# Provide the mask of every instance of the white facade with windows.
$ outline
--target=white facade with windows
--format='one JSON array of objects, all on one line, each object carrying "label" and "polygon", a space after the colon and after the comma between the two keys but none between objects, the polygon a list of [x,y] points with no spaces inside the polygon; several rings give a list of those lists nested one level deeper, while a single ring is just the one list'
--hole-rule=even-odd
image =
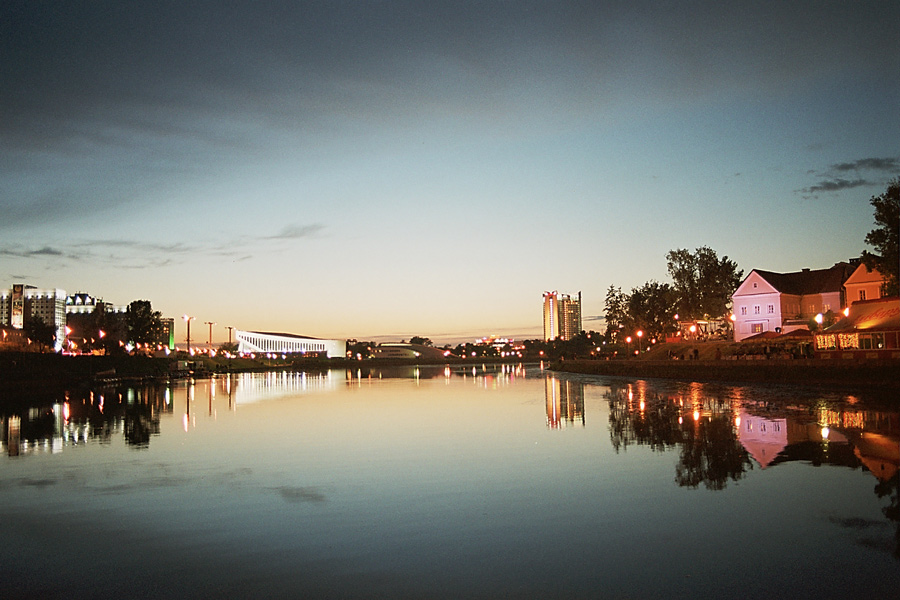
[{"label": "white facade with windows", "polygon": [[235,334],[238,345],[238,352],[245,354],[261,353],[298,354],[306,354],[310,353],[323,354],[329,358],[340,358],[346,356],[346,340],[329,340],[305,337],[292,334],[235,330]]},{"label": "white facade with windows", "polygon": [[37,318],[45,323],[54,327],[55,331],[54,349],[59,352],[64,346],[66,335],[66,291],[59,289],[40,289],[22,284],[14,284],[11,290],[0,290],[0,325],[6,325],[18,329],[22,329],[28,319]]}]

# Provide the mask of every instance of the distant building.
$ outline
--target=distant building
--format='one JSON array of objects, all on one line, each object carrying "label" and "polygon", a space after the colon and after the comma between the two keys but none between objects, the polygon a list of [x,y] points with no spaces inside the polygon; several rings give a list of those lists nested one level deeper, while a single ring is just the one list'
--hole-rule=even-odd
[{"label": "distant building", "polygon": [[565,340],[570,340],[582,331],[581,306],[581,292],[578,292],[576,300],[566,294],[560,294],[556,291],[543,293],[543,331],[545,340],[552,340],[558,338]]},{"label": "distant building", "polygon": [[798,272],[778,273],[756,269],[752,270],[738,287],[732,296],[734,316],[734,336],[735,342],[763,332],[785,333],[799,329],[808,329],[808,324],[817,314],[832,311],[838,314],[846,305],[844,294],[844,284],[858,266],[858,261],[852,263],[840,262],[830,268],[817,270],[805,269]]},{"label": "distant building", "polygon": [[59,289],[39,289],[33,286],[22,284],[14,284],[10,290],[0,291],[0,325],[5,325],[17,329],[23,329],[27,320],[34,318],[39,318],[46,324],[53,326],[55,330],[55,339],[54,348],[57,352],[62,349],[66,335],[66,313],[65,309],[66,291]]},{"label": "distant building", "polygon": [[309,354],[323,356],[330,358],[346,357],[346,340],[329,340],[299,336],[294,334],[235,330],[235,334],[238,345],[238,352],[246,354],[250,353]]},{"label": "distant building", "polygon": [[445,358],[449,355],[449,351],[433,347],[417,344],[401,343],[383,343],[373,349],[372,359],[421,359],[440,360]]}]

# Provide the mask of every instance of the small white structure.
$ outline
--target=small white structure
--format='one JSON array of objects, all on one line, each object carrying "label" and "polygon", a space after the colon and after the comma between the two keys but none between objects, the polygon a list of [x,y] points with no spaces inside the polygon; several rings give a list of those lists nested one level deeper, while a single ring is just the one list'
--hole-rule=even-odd
[{"label": "small white structure", "polygon": [[292,334],[235,330],[236,339],[238,343],[238,352],[246,354],[253,353],[309,354],[323,355],[329,358],[343,358],[346,354],[346,340],[329,340],[299,336]]}]

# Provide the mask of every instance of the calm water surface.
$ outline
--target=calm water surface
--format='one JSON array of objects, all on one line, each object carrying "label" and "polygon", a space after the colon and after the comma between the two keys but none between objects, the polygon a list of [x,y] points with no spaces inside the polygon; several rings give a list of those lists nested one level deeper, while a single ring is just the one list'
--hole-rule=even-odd
[{"label": "calm water surface", "polygon": [[255,374],[153,387],[96,389],[48,398],[0,398],[0,557],[3,597],[82,598],[310,597],[449,598],[657,598],[900,597],[898,465],[900,461],[900,419],[862,396],[770,388],[636,381],[551,374],[537,366],[332,371],[321,374]]}]

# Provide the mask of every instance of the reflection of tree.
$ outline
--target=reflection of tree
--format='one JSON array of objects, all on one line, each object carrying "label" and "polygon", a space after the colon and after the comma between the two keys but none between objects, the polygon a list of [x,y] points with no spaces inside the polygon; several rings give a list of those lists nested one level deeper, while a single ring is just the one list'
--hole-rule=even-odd
[{"label": "reflection of tree", "polygon": [[739,480],[745,471],[752,468],[750,457],[740,442],[733,426],[733,415],[727,402],[709,396],[702,399],[705,414],[701,416],[699,411],[685,418],[683,404],[675,399],[648,392],[646,387],[633,388],[627,385],[611,386],[608,394],[611,443],[617,452],[631,444],[646,445],[657,451],[681,447],[680,462],[676,467],[676,481],[680,486],[697,487],[702,483],[709,489],[718,490],[725,489],[728,480]]},{"label": "reflection of tree", "polygon": [[888,497],[891,503],[882,509],[882,511],[886,518],[896,524],[894,556],[900,560],[900,471],[891,478],[880,482],[875,487],[875,493],[880,498]]},{"label": "reflection of tree", "polygon": [[681,451],[680,461],[676,468],[676,481],[681,486],[696,487],[702,482],[708,489],[721,490],[725,488],[729,479],[734,480],[741,479],[745,470],[753,467],[748,454],[741,444],[732,425],[733,421],[729,416],[720,416],[689,422],[682,430],[684,436]]},{"label": "reflection of tree", "polygon": [[645,410],[639,410],[639,402],[630,408],[627,396],[618,392],[618,401],[610,399],[610,432],[612,445],[617,452],[631,444],[646,445],[657,451],[673,448],[682,438],[678,423],[679,410],[677,406],[659,400],[656,394],[645,400]]}]

